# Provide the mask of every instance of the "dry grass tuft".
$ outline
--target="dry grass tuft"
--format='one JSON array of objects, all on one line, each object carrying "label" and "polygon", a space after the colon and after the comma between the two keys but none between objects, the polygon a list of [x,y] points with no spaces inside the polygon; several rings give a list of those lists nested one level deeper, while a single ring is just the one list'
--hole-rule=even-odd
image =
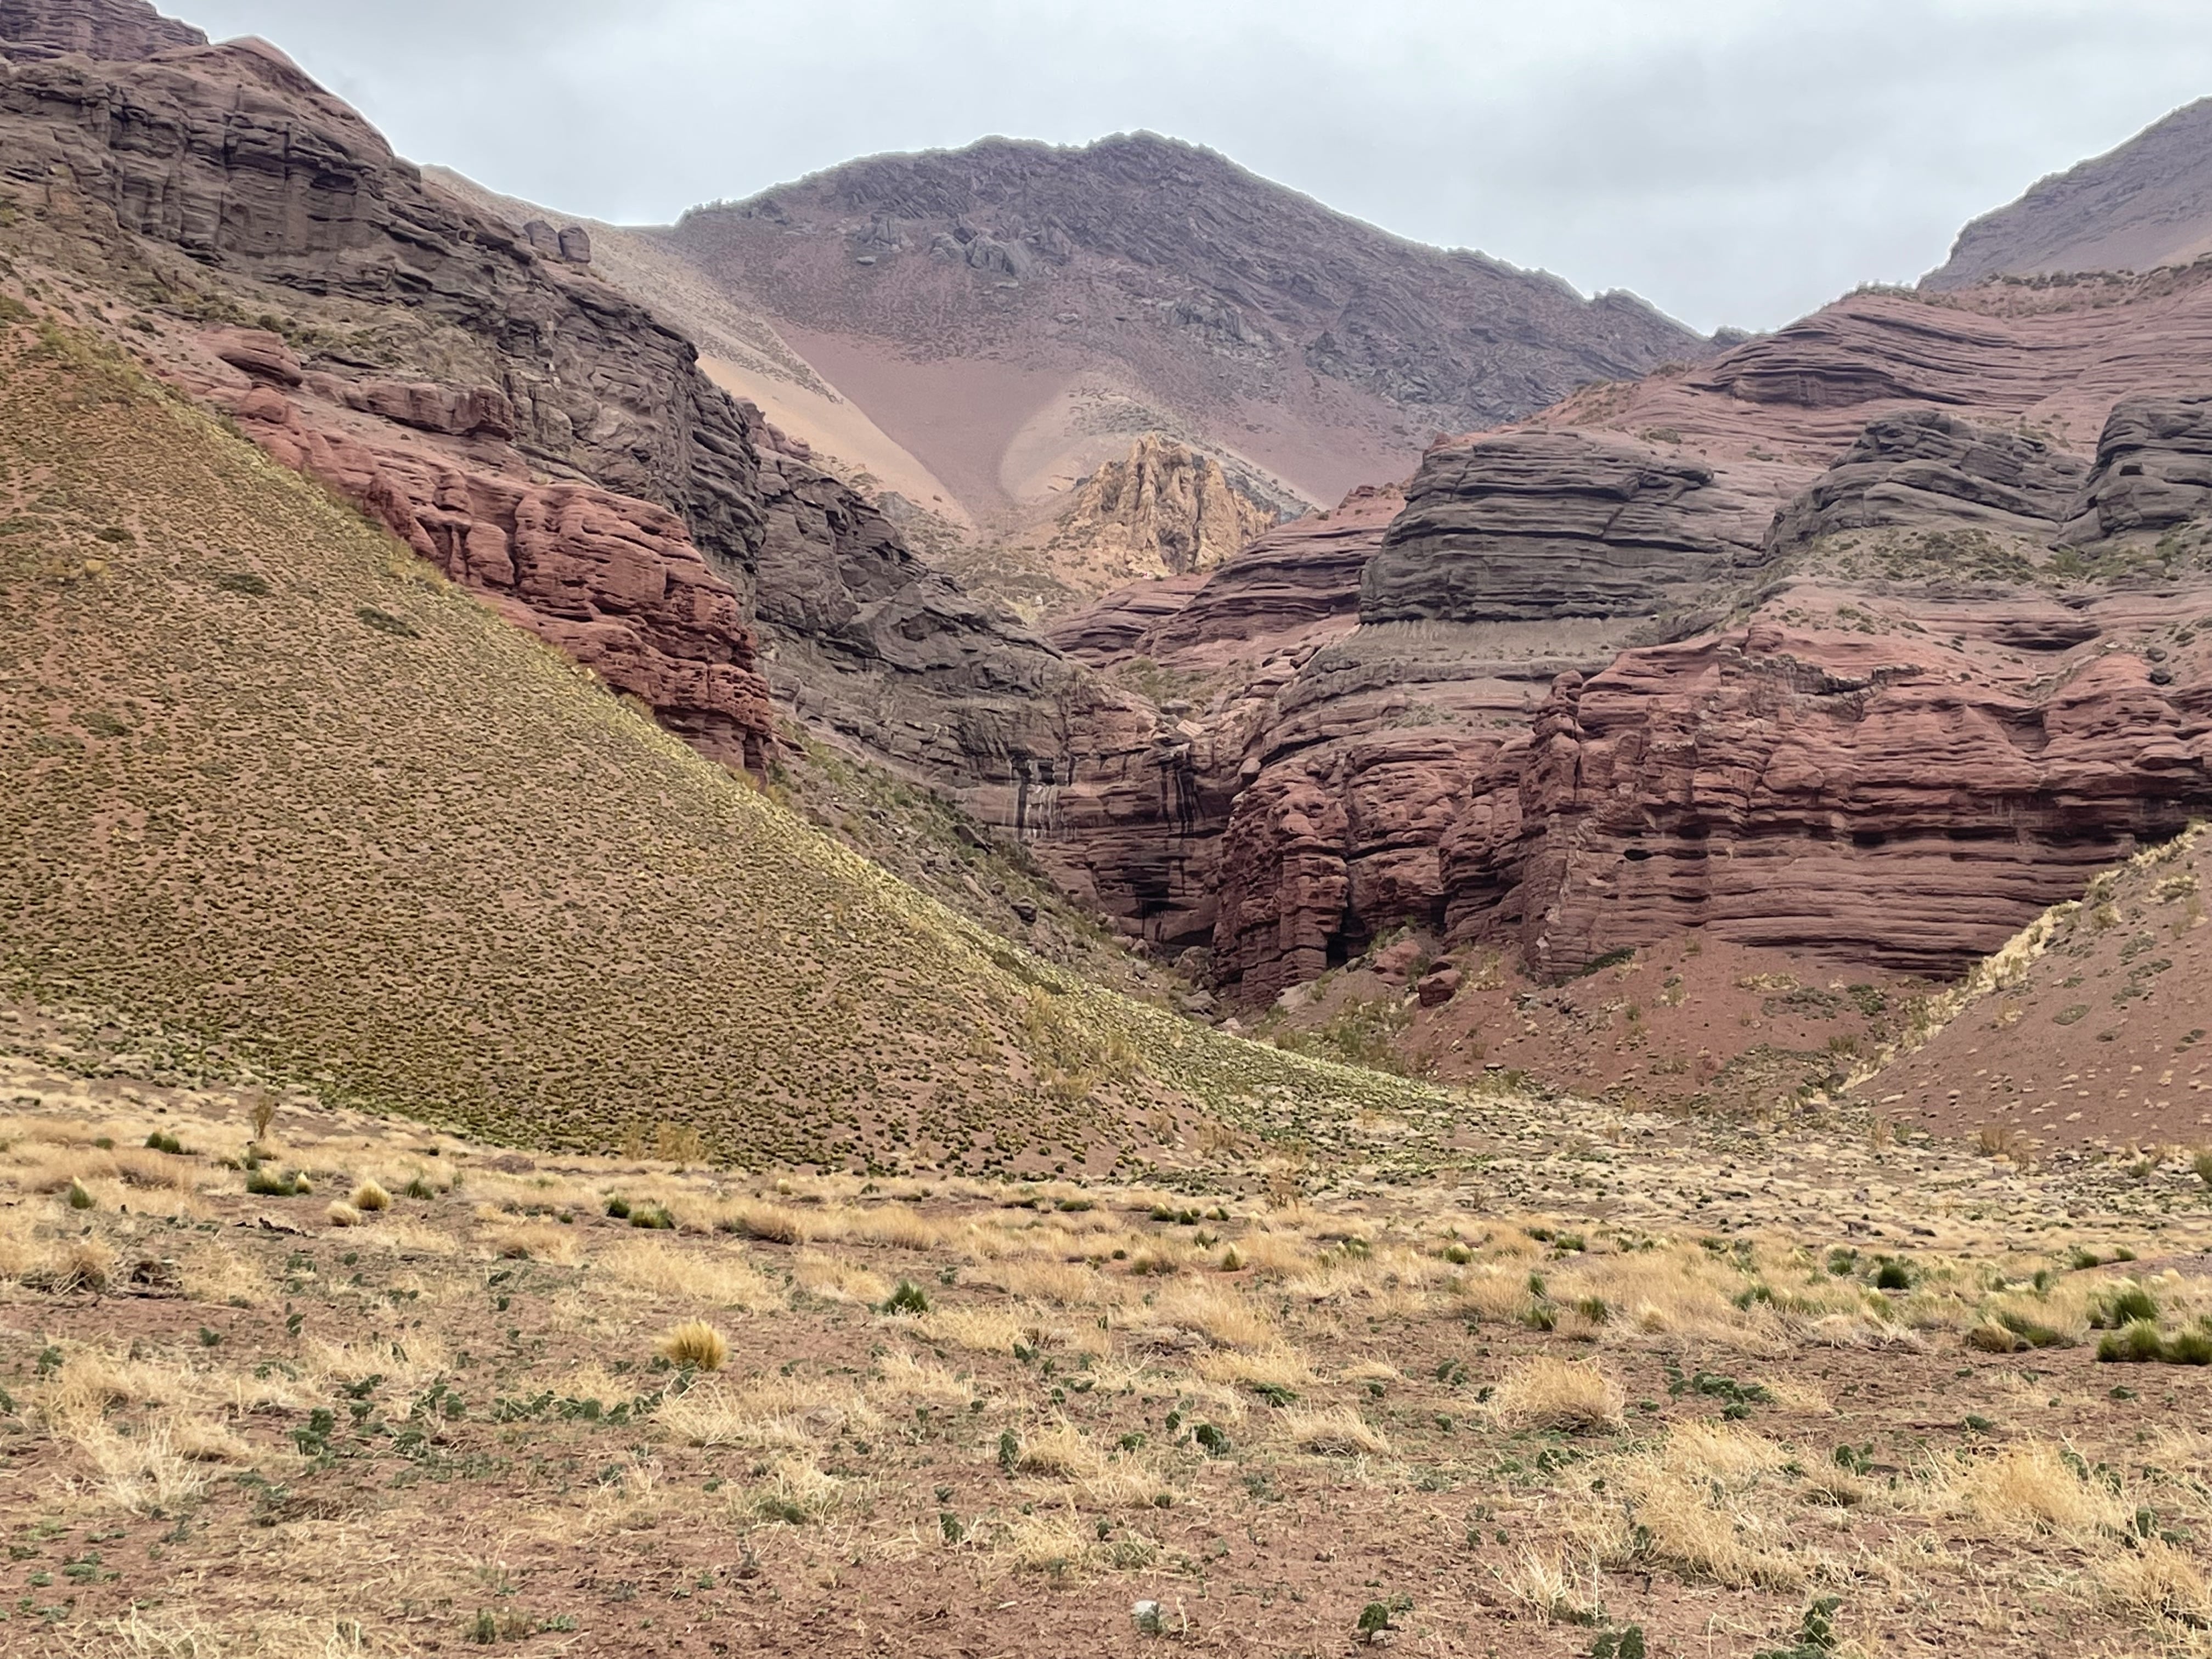
[{"label": "dry grass tuft", "polygon": [[1018,1571],[1043,1572],[1055,1578],[1066,1577],[1082,1569],[1089,1559],[1091,1545],[1074,1516],[1039,1514],[1020,1517],[1011,1528],[998,1552]]},{"label": "dry grass tuft", "polygon": [[894,1400],[921,1402],[963,1409],[976,1397],[974,1386],[935,1360],[921,1358],[902,1347],[882,1356],[878,1374],[868,1384],[869,1393]]},{"label": "dry grass tuft", "polygon": [[1510,1566],[1494,1570],[1508,1602],[1543,1622],[1586,1626],[1601,1623],[1603,1607],[1602,1577],[1595,1561],[1590,1565],[1587,1583],[1579,1581],[1559,1558],[1524,1548]]},{"label": "dry grass tuft", "polygon": [[891,1295],[891,1285],[884,1278],[854,1261],[818,1252],[800,1252],[792,1267],[797,1285],[808,1293],[830,1301],[878,1305]]},{"label": "dry grass tuft", "polygon": [[2120,1530],[2132,1522],[2133,1508],[2122,1494],[2093,1476],[2079,1457],[2070,1459],[2057,1447],[2040,1441],[2008,1446],[1990,1455],[1941,1472],[1959,1504],[1977,1517],[2011,1531],[2085,1538]]},{"label": "dry grass tuft", "polygon": [[372,1178],[362,1182],[355,1188],[349,1201],[356,1210],[367,1213],[375,1213],[388,1210],[392,1200],[387,1190]]},{"label": "dry grass tuft", "polygon": [[977,1352],[1010,1354],[1019,1346],[1033,1346],[1037,1338],[1036,1327],[1009,1310],[983,1306],[966,1306],[931,1310],[913,1322],[925,1338]]},{"label": "dry grass tuft", "polygon": [[1218,1346],[1237,1347],[1260,1347],[1278,1339],[1274,1323],[1262,1310],[1252,1306],[1235,1290],[1210,1281],[1180,1284],[1163,1292],[1152,1308],[1152,1317],[1161,1324],[1200,1334]]},{"label": "dry grass tuft", "polygon": [[1302,1352],[1284,1343],[1260,1349],[1214,1351],[1200,1354],[1192,1365],[1195,1374],[1209,1382],[1261,1390],[1300,1390],[1312,1385],[1316,1379],[1312,1366]]},{"label": "dry grass tuft", "polygon": [[1015,1464],[1024,1473],[1044,1474],[1060,1480],[1085,1480],[1095,1479],[1104,1472],[1108,1459],[1091,1441],[1063,1419],[1044,1432],[1023,1443]]},{"label": "dry grass tuft", "polygon": [[1625,1399],[1620,1385],[1594,1360],[1567,1361],[1547,1356],[1538,1356],[1516,1364],[1498,1385],[1486,1407],[1490,1417],[1499,1427],[1512,1431],[1554,1428],[1574,1431],[1619,1428],[1624,1423]]},{"label": "dry grass tuft", "polygon": [[663,1334],[655,1346],[660,1355],[679,1367],[708,1371],[720,1370],[727,1361],[729,1351],[726,1339],[715,1327],[702,1320],[695,1319],[678,1324]]},{"label": "dry grass tuft", "polygon": [[597,1259],[596,1269],[618,1284],[662,1297],[757,1312],[781,1305],[783,1291],[727,1244],[696,1249],[656,1240],[641,1239],[619,1245]]},{"label": "dry grass tuft", "polygon": [[1280,1433],[1303,1449],[1324,1456],[1387,1455],[1391,1449],[1386,1437],[1350,1407],[1330,1410],[1285,1410],[1276,1421]]},{"label": "dry grass tuft", "polygon": [[2109,1555],[2094,1565],[2089,1577],[2102,1598],[2108,1605],[2172,1638],[2212,1629],[2212,1590],[2199,1564],[2185,1552],[2160,1540],[2137,1540],[2131,1548]]},{"label": "dry grass tuft", "polygon": [[561,1266],[574,1266],[580,1257],[574,1230],[552,1222],[530,1222],[513,1224],[495,1224],[487,1231],[487,1242],[495,1257],[504,1260],[538,1261]]},{"label": "dry grass tuft", "polygon": [[137,1515],[175,1510],[194,1499],[210,1484],[210,1475],[176,1444],[169,1424],[156,1421],[137,1435],[127,1434],[101,1419],[73,1421],[65,1435],[98,1474],[97,1495],[107,1504]]}]

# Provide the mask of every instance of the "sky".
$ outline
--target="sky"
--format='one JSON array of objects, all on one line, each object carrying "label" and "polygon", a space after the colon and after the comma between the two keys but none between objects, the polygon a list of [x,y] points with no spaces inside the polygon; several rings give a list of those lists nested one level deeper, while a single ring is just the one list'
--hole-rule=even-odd
[{"label": "sky", "polygon": [[1079,6],[1022,0],[159,0],[216,38],[260,34],[374,121],[401,154],[582,218],[657,224],[704,200],[737,198],[864,154],[957,146],[992,133],[1068,143],[1141,128],[1210,146],[1250,169],[1400,234],[1553,271],[1585,292],[1626,288],[1698,329],[1776,327],[1866,282],[1909,282],[1942,261],[1958,228],[2049,173],[2112,148],[2176,106],[2212,94],[2212,6],[2204,0],[1121,0]]}]

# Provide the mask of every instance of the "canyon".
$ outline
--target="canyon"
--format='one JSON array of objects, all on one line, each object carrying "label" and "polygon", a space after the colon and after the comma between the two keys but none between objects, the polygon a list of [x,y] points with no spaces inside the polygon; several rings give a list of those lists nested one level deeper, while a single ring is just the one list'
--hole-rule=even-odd
[{"label": "canyon", "polygon": [[[1299,281],[1229,289],[1232,258],[1279,199],[1220,158],[1139,134],[1073,152],[994,143],[947,155],[878,159],[651,234],[572,222],[416,167],[268,46],[209,46],[139,6],[15,6],[0,96],[9,250],[157,373],[719,761],[767,778],[813,741],[935,793],[1030,855],[1065,894],[1244,1018],[1404,934],[1437,975],[1426,1008],[1493,957],[1540,987],[1692,935],[1808,971],[1951,977],[2091,876],[2212,808],[2212,263],[1860,292],[1776,332],[1717,348],[1617,295],[1594,301],[1481,258],[1410,248],[1305,204],[1261,238]],[[1076,577],[1030,622],[960,578],[951,507],[851,469],[720,382],[737,358],[823,393],[832,311],[921,378],[866,407],[933,409],[931,376],[1036,334],[1036,364],[1114,363],[1185,401],[1143,392],[1053,461],[1057,516],[1024,532]],[[1399,332],[1320,322],[1285,293],[1342,293],[1378,276],[1516,316],[1550,343],[1487,355],[1406,300]],[[1334,471],[1207,440],[1200,412],[1270,398],[1330,440]],[[952,307],[935,368],[910,356],[923,295]],[[1005,433],[944,474],[985,479]],[[1192,210],[1161,229],[1143,201],[1163,190]],[[653,307],[698,321],[708,353]]]}]

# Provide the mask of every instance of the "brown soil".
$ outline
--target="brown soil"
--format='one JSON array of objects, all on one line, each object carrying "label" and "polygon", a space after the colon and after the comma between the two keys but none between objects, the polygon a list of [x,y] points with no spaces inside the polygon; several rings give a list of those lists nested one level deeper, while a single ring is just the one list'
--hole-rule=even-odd
[{"label": "brown soil", "polygon": [[1403,970],[1385,977],[1364,966],[1328,976],[1306,994],[1293,993],[1257,1029],[1297,1034],[1328,1050],[1334,1032],[1357,1048],[1363,1030],[1387,1040],[1389,1062],[1443,1080],[1509,1073],[1541,1085],[1634,1109],[1762,1115],[1825,1103],[1852,1072],[1903,1031],[1932,988],[1922,981],[1861,969],[1843,970],[1787,952],[1738,945],[1693,933],[1562,982],[1545,984],[1498,951],[1468,951],[1455,959],[1464,976],[1458,992],[1441,1006],[1419,1007]]},{"label": "brown soil", "polygon": [[[1942,1151],[1803,1133],[1785,1149],[1698,1139],[1642,1120],[1560,1158],[1546,1143],[1501,1149],[1425,1187],[1376,1185],[1345,1164],[1235,1166],[1178,1189],[772,1178],[629,1159],[533,1158],[295,1102],[276,1111],[263,1170],[306,1172],[310,1196],[244,1192],[248,1097],[77,1076],[47,1024],[15,1014],[0,1086],[16,1105],[0,1148],[0,1375],[9,1652],[86,1654],[515,1651],[547,1654],[1140,1652],[1157,1639],[1231,1655],[1348,1654],[1370,1603],[1389,1615],[1389,1639],[1425,1653],[1587,1655],[1595,1620],[1671,1659],[1788,1646],[1813,1598],[1834,1594],[1846,1654],[2194,1652],[2208,1504],[2192,1475],[2212,1431],[2204,1371],[2099,1364],[2086,1322],[2116,1273],[2071,1264],[2126,1249],[2169,1322],[2212,1308],[2203,1207],[2172,1208],[2187,1172],[2133,1182],[2098,1164],[2031,1177]],[[2049,1322],[2060,1345],[2021,1358],[1961,1342],[2008,1306]],[[729,1340],[718,1374],[657,1363],[659,1334],[702,1316]],[[1513,1401],[1537,1413],[1584,1384],[1612,1390],[1582,1428],[1533,1427]],[[334,1226],[326,1207],[374,1177],[392,1203]],[[1140,1634],[1132,1607],[1158,1602],[1166,1635]],[[184,1154],[134,1150],[149,1132],[174,1136]],[[1912,1288],[1869,1288],[1893,1258]],[[928,1309],[888,1307],[905,1283]]]}]

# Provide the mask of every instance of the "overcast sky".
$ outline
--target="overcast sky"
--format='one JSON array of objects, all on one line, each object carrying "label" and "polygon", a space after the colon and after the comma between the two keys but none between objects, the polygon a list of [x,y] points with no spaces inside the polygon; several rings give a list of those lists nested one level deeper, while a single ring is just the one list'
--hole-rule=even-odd
[{"label": "overcast sky", "polygon": [[2114,146],[2174,106],[2212,92],[2212,3],[2197,0],[1128,0],[1082,5],[996,0],[160,0],[216,37],[260,33],[367,113],[404,155],[584,217],[663,223],[698,201],[742,196],[861,154],[958,145],[992,133],[1071,143],[1141,127],[1212,146],[1246,167],[1401,234],[1553,270],[1585,291],[1626,287],[1698,328],[1776,326],[1863,282],[1911,280],[1942,259],[1959,226],[2050,173]]}]

